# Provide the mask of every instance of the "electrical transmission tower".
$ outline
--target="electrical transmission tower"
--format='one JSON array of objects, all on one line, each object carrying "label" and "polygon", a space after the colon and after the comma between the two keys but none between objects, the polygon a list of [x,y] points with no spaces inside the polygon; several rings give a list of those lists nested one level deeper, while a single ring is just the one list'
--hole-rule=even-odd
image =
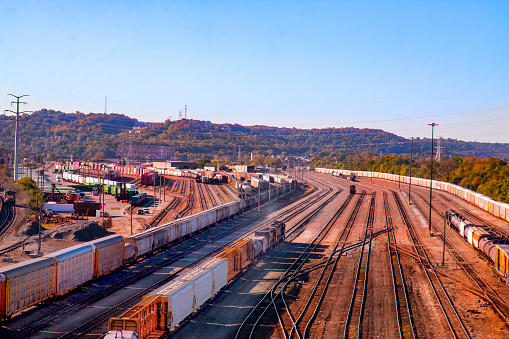
[{"label": "electrical transmission tower", "polygon": [[15,143],[14,176],[14,180],[17,181],[18,179],[18,166],[19,160],[18,156],[19,136],[18,129],[19,131],[19,123],[20,119],[19,116],[20,114],[29,113],[33,111],[26,111],[20,112],[19,109],[19,105],[22,104],[27,104],[27,102],[22,102],[21,103],[20,98],[28,96],[28,95],[17,96],[12,94],[7,94],[16,98],[16,101],[11,101],[11,106],[16,103],[17,108],[16,112],[15,112],[11,110],[4,110],[4,115],[6,111],[7,112],[8,112],[16,114],[15,121]]},{"label": "electrical transmission tower", "polygon": [[436,154],[435,159],[438,163],[439,162],[441,161],[441,157],[443,154],[443,149],[445,149],[445,147],[443,145],[442,147],[443,139],[444,138],[440,137],[437,142],[436,150]]}]

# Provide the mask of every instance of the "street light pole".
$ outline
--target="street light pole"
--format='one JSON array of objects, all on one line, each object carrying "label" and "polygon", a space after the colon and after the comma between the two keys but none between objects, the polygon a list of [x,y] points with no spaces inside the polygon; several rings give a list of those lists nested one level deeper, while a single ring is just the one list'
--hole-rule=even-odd
[{"label": "street light pole", "polygon": [[432,204],[432,196],[433,176],[433,145],[434,127],[438,125],[439,124],[434,123],[430,123],[432,124],[427,124],[432,127],[431,149],[431,164],[430,183],[430,198],[429,207],[430,205],[429,214],[429,224],[428,235],[431,236],[431,226],[432,220],[431,222]]},{"label": "street light pole", "polygon": [[442,263],[442,267],[444,266],[445,256],[445,242],[446,240],[445,235],[446,229],[446,225],[447,211],[446,213],[446,217],[444,219],[444,223],[443,240],[443,248]]}]

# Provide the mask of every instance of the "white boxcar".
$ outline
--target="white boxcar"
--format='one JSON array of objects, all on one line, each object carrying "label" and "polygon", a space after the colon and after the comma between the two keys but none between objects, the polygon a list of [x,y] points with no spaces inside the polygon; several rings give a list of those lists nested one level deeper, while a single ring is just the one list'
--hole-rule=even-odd
[{"label": "white boxcar", "polygon": [[151,251],[153,247],[153,243],[154,237],[150,232],[145,231],[134,235],[129,236],[126,240],[127,243],[131,245],[135,248],[135,257],[137,258]]},{"label": "white boxcar", "polygon": [[213,285],[212,294],[216,293],[224,287],[228,282],[227,278],[228,274],[228,263],[225,259],[219,258],[211,258],[204,262],[198,267],[204,270],[209,270],[212,272],[213,280]]},{"label": "white boxcar", "polygon": [[6,279],[5,286],[5,315],[9,315],[43,301],[51,297],[55,294],[54,285],[55,287],[55,278],[54,269],[55,263],[53,259],[41,257],[36,259],[8,266],[0,269],[0,274],[4,275]]},{"label": "white boxcar", "polygon": [[88,244],[95,246],[95,275],[96,277],[104,275],[122,266],[124,257],[124,238],[120,235],[111,235],[88,242]]},{"label": "white boxcar", "polygon": [[94,246],[87,244],[81,244],[52,253],[44,256],[55,259],[56,269],[56,289],[55,293],[58,295],[62,295],[88,281],[93,279],[94,275]]},{"label": "white boxcar", "polygon": [[213,290],[213,277],[211,271],[198,268],[195,268],[186,274],[179,277],[180,280],[192,282],[194,289],[195,302],[194,309],[197,309],[209,299],[211,298]]},{"label": "white boxcar", "polygon": [[167,298],[167,303],[168,307],[167,310],[168,328],[173,329],[183,320],[193,312],[195,306],[194,297],[193,284],[187,281],[183,281],[179,279],[171,281],[169,284],[165,285],[159,290],[152,293],[153,294],[160,295]]}]

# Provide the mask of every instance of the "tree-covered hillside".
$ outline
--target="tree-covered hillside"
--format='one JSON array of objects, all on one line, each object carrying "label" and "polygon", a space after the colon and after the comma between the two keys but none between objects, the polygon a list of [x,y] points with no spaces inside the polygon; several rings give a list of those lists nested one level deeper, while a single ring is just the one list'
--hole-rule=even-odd
[{"label": "tree-covered hillside", "polygon": [[[144,123],[121,114],[79,113],[66,113],[43,109],[32,114],[24,115],[20,125],[20,153],[25,154],[43,154],[52,159],[67,159],[72,155],[78,159],[92,159],[100,154],[113,158],[119,145],[130,143],[134,145],[161,145],[174,147],[176,156],[180,160],[196,160],[202,158],[236,160],[240,145],[241,154],[284,155],[302,155],[326,157],[345,157],[365,152],[375,155],[410,153],[411,145],[410,140],[381,130],[370,129],[344,128],[306,129],[272,127],[259,125],[253,126],[244,126],[236,124],[215,124],[211,122],[185,119],[144,126]],[[444,157],[472,155],[482,157],[494,156],[503,159],[509,159],[509,144],[477,143],[446,139],[442,141],[445,148]],[[0,153],[7,155],[13,153],[14,139],[14,121],[6,116],[0,116]],[[412,152],[417,156],[430,155],[430,139],[416,138],[413,143]],[[141,126],[140,132],[131,133],[133,126]]]}]

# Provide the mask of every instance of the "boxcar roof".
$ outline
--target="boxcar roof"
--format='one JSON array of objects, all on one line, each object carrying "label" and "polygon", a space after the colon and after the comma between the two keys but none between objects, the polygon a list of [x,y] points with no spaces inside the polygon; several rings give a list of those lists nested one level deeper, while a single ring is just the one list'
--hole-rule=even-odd
[{"label": "boxcar roof", "polygon": [[51,266],[55,264],[54,260],[51,258],[40,257],[38,258],[23,262],[8,266],[0,269],[0,273],[2,273],[9,279],[20,276],[33,271],[39,269]]},{"label": "boxcar roof", "polygon": [[181,289],[192,288],[193,284],[189,281],[180,280],[179,278],[173,280],[169,283],[154,291],[153,294],[168,296],[174,295],[175,292],[181,290]]},{"label": "boxcar roof", "polygon": [[112,235],[104,237],[88,242],[88,243],[93,245],[97,248],[101,248],[115,243],[122,242],[123,242],[124,238],[120,235]]},{"label": "boxcar roof", "polygon": [[93,252],[94,250],[94,246],[90,244],[81,244],[79,245],[73,246],[62,250],[45,255],[45,257],[51,257],[56,258],[57,262],[61,262],[76,256],[89,252]]},{"label": "boxcar roof", "polygon": [[503,251],[509,254],[509,244],[497,244],[495,245]]}]

